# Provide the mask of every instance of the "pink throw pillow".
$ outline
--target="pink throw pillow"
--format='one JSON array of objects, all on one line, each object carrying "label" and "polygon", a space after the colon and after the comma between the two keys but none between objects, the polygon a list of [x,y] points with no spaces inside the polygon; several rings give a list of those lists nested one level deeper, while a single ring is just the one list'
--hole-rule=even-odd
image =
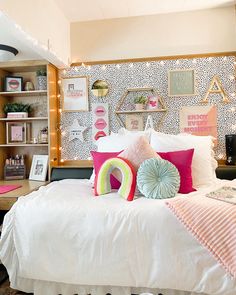
[{"label": "pink throw pillow", "polygon": [[146,160],[152,158],[160,158],[158,155],[150,145],[146,137],[144,136],[140,136],[140,137],[133,141],[133,143],[129,145],[126,149],[119,154],[119,157],[125,158],[125,159],[129,160],[135,169],[137,171],[140,165]]},{"label": "pink throw pillow", "polygon": [[178,170],[180,175],[180,184],[179,193],[186,194],[197,190],[193,188],[192,173],[192,167],[191,169],[193,155],[194,153],[194,149],[188,149],[190,150],[185,150],[169,152],[157,152],[157,153],[162,159],[167,160],[173,164]]},{"label": "pink throw pillow", "polygon": [[[105,161],[111,158],[117,157],[120,153],[121,152],[103,152],[91,151],[91,153],[93,160],[94,169],[95,173],[95,178],[98,173],[100,169],[100,168]],[[116,179],[112,174],[110,177],[111,188],[114,189],[119,189],[120,185],[121,185],[120,181]]]}]

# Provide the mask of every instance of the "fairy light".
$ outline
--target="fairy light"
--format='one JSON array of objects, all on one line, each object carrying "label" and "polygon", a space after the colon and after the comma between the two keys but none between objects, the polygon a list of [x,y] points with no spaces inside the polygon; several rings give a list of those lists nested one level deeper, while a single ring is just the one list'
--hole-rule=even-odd
[{"label": "fairy light", "polygon": [[133,63],[130,63],[129,67],[132,68],[133,67]]},{"label": "fairy light", "polygon": [[90,70],[91,69],[91,65],[88,65],[87,69]]},{"label": "fairy light", "polygon": [[233,97],[235,97],[236,95],[235,93],[234,93],[229,94]]},{"label": "fairy light", "polygon": [[227,61],[227,57],[225,56],[224,55],[223,61]]},{"label": "fairy light", "polygon": [[62,113],[62,109],[60,107],[59,112],[60,113]]},{"label": "fairy light", "polygon": [[180,61],[178,59],[176,62],[176,65],[179,65],[180,63]]},{"label": "fairy light", "polygon": [[120,69],[122,67],[118,64],[116,65],[117,69]]},{"label": "fairy light", "polygon": [[194,64],[198,63],[196,62],[198,61],[194,58],[192,62]]},{"label": "fairy light", "polygon": [[103,65],[102,68],[102,70],[106,70],[106,65]]},{"label": "fairy light", "polygon": [[61,80],[58,80],[58,84],[61,84]]},{"label": "fairy light", "polygon": [[59,147],[59,151],[63,150],[62,149],[62,147]]},{"label": "fairy light", "polygon": [[233,75],[230,75],[229,78],[232,82],[235,78]]},{"label": "fairy light", "polygon": [[63,157],[60,161],[61,162],[63,163],[64,161]]},{"label": "fairy light", "polygon": [[64,131],[60,134],[63,136],[67,135],[66,134],[66,131]]},{"label": "fairy light", "polygon": [[165,63],[164,62],[164,61],[161,61],[160,63],[163,67]]},{"label": "fairy light", "polygon": [[61,95],[59,94],[57,96],[59,99]]},{"label": "fairy light", "polygon": [[74,160],[77,160],[78,158],[79,157],[74,157]]},{"label": "fairy light", "polygon": [[148,61],[146,64],[147,67],[150,67],[150,63]]},{"label": "fairy light", "polygon": [[212,61],[212,57],[207,58],[210,60],[208,61]]},{"label": "fairy light", "polygon": [[86,68],[85,62],[84,64],[82,61],[82,65],[81,63],[82,67]]},{"label": "fairy light", "polygon": [[64,76],[66,74],[66,70],[64,68],[63,72]]}]

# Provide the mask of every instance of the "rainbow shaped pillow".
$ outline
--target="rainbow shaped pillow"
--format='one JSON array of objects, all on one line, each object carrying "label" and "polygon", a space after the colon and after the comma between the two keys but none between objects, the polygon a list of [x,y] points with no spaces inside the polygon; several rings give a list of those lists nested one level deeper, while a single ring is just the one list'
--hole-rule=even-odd
[{"label": "rainbow shaped pillow", "polygon": [[134,197],[136,185],[136,172],[131,163],[126,159],[119,157],[115,157],[109,159],[104,162],[96,176],[95,181],[95,195],[97,196],[109,193],[111,192],[110,176],[114,169],[118,169],[121,172],[122,176],[121,185],[118,191],[118,195],[119,194],[124,198],[129,201],[132,201]]}]

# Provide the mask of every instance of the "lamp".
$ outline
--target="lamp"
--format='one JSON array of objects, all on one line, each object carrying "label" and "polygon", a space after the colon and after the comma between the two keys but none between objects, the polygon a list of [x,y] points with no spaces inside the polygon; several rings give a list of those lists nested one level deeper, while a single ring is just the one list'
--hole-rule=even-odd
[{"label": "lamp", "polygon": [[0,62],[3,62],[7,61],[11,59],[18,54],[18,50],[13,47],[6,45],[0,44]]}]

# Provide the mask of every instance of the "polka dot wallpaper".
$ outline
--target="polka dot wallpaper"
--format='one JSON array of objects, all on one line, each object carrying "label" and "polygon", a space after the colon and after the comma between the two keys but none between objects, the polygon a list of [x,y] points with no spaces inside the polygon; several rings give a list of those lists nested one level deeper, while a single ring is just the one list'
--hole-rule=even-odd
[{"label": "polka dot wallpaper", "polygon": [[[200,102],[205,95],[209,87],[211,81],[214,75],[218,76],[230,100],[230,103],[223,103],[220,94],[210,94],[208,105],[215,105],[217,109],[218,144],[215,149],[216,157],[219,158],[224,157],[225,151],[224,138],[226,134],[236,133],[236,105],[235,78],[235,56],[224,56],[220,57],[199,58],[191,59],[167,60],[160,61],[127,63],[73,67],[60,71],[60,77],[87,76],[89,83],[89,96],[90,112],[62,112],[61,116],[62,148],[62,156],[63,160],[84,159],[90,158],[90,150],[97,149],[92,140],[92,123],[91,104],[95,102],[107,102],[109,105],[109,119],[110,131],[115,132],[121,127],[114,112],[120,99],[128,88],[154,87],[161,97],[162,97],[167,108],[167,112],[162,124],[158,131],[176,134],[179,132],[179,111],[184,106],[189,106],[206,105]],[[190,96],[168,97],[168,71],[173,69],[195,69],[196,77],[196,95]],[[81,125],[89,127],[84,133],[84,143],[77,139],[69,142],[69,128],[76,118]],[[109,91],[106,97],[102,98],[95,97],[91,90],[93,83],[97,80],[105,80],[109,85]],[[133,96],[138,95],[134,93],[130,93],[126,98],[123,106],[123,110],[128,110],[133,109]],[[155,125],[160,118],[161,113],[152,113]],[[144,124],[146,123],[147,113],[144,117]]]}]

